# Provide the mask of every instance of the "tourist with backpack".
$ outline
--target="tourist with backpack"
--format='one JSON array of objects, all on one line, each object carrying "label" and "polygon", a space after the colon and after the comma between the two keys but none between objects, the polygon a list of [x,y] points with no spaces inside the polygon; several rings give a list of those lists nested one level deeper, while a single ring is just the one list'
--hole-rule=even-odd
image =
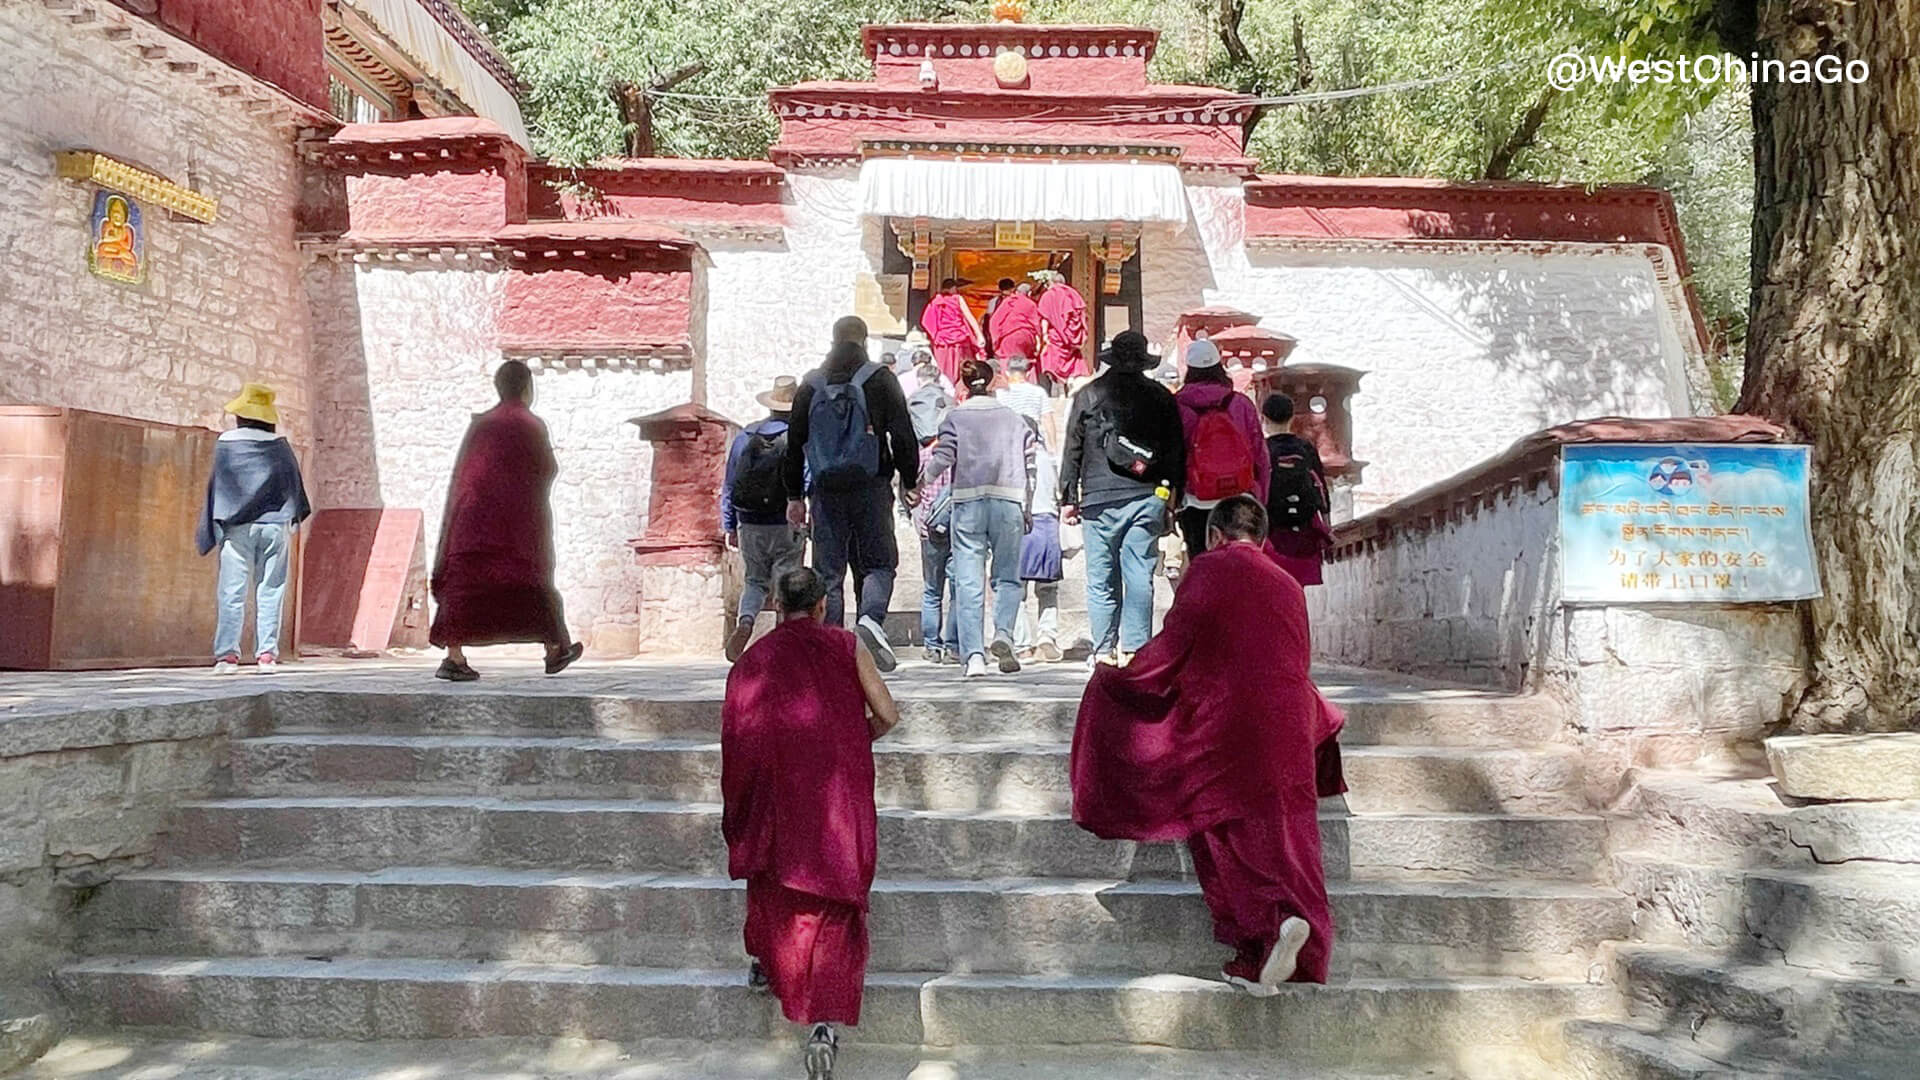
[{"label": "tourist with backpack", "polygon": [[1271,475],[1265,496],[1270,525],[1269,542],[1271,556],[1303,586],[1322,584],[1322,555],[1333,539],[1327,516],[1330,511],[1329,486],[1315,443],[1291,432],[1295,405],[1289,396],[1275,392],[1264,399],[1261,409],[1267,434],[1266,445]]},{"label": "tourist with backpack", "polygon": [[858,610],[854,629],[882,671],[892,671],[898,662],[884,632],[899,560],[893,522],[895,478],[909,506],[915,501],[918,482],[918,448],[904,395],[895,374],[867,357],[864,322],[848,316],[836,324],[836,341],[823,364],[803,378],[794,398],[784,469],[789,521],[795,528],[811,528],[813,567],[828,587],[826,619],[830,626],[845,625],[844,578],[850,564],[859,567]]},{"label": "tourist with backpack", "polygon": [[1185,480],[1184,443],[1179,408],[1172,393],[1146,375],[1156,364],[1143,334],[1128,330],[1114,337],[1105,371],[1075,393],[1065,433],[1058,499],[1063,523],[1084,525],[1090,634],[1094,647],[1090,664],[1106,658],[1120,663],[1145,644],[1152,632],[1155,545],[1168,528],[1169,498]]},{"label": "tourist with backpack", "polygon": [[921,603],[921,638],[925,660],[936,665],[964,660],[959,652],[953,582],[949,572],[951,560],[951,487],[948,476],[933,477],[927,467],[937,442],[939,430],[953,404],[938,385],[938,375],[929,360],[922,373],[931,372],[928,380],[909,400],[909,411],[916,436],[920,441],[920,489],[911,516],[921,547],[923,588]]},{"label": "tourist with backpack", "polygon": [[720,499],[722,522],[728,546],[741,552],[745,578],[735,627],[725,643],[727,661],[736,661],[751,640],[756,620],[766,603],[772,582],[804,563],[806,535],[787,521],[788,495],[784,475],[791,412],[799,384],[793,376],[776,377],[773,389],[756,397],[770,415],[745,427],[730,445]]},{"label": "tourist with backpack", "polygon": [[1253,494],[1259,497],[1267,491],[1270,464],[1260,415],[1250,399],[1236,391],[1216,346],[1204,339],[1190,343],[1186,352],[1186,379],[1177,396],[1185,444],[1185,480],[1178,519],[1189,563],[1207,550],[1206,530],[1209,513],[1218,503],[1237,495]]},{"label": "tourist with backpack", "polygon": [[[965,678],[986,676],[989,650],[1002,674],[1020,671],[1014,636],[1025,589],[1020,575],[1022,541],[1030,522],[1038,437],[1033,425],[991,394],[998,373],[991,362],[977,358],[964,361],[959,372],[967,397],[947,415],[925,470],[928,478],[951,474],[952,525],[950,571],[955,583],[956,620]],[[990,564],[994,619],[990,643],[983,627]]]}]

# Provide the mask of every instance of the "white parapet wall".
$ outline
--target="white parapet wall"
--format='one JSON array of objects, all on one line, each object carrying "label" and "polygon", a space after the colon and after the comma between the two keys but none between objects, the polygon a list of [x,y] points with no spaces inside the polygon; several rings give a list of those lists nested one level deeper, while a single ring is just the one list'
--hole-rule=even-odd
[{"label": "white parapet wall", "polygon": [[[1319,660],[1554,696],[1564,702],[1576,735],[1608,741],[1623,754],[1622,764],[1676,763],[1731,747],[1750,748],[1773,727],[1802,685],[1806,664],[1799,607],[1788,604],[1572,604],[1561,600],[1558,527],[1559,438],[1545,432],[1445,483],[1343,526],[1325,569],[1325,585],[1307,590]],[[1711,425],[1729,417],[1637,423],[1650,429]]]}]

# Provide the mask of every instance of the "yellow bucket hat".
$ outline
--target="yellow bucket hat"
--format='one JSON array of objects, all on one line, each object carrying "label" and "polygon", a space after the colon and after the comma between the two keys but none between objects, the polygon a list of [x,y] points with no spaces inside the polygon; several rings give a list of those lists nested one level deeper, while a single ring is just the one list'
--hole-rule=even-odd
[{"label": "yellow bucket hat", "polygon": [[225,411],[239,417],[277,425],[279,418],[275,403],[275,392],[264,384],[248,383],[243,385],[240,395],[225,405]]}]

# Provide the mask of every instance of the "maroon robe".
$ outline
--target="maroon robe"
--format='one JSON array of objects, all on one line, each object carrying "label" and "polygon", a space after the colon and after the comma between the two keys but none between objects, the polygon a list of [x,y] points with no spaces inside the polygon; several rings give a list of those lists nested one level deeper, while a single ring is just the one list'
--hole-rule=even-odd
[{"label": "maroon robe", "polygon": [[1002,298],[995,308],[989,322],[990,334],[997,359],[1006,359],[1019,355],[1030,360],[1039,358],[1040,308],[1029,296],[1017,292]]},{"label": "maroon robe", "polygon": [[964,362],[980,355],[979,335],[976,323],[964,299],[957,294],[942,293],[932,296],[922,313],[922,328],[927,335],[939,370],[949,382],[959,384],[959,369]]},{"label": "maroon robe", "polygon": [[1309,923],[1313,935],[1301,953],[1294,980],[1325,982],[1333,931],[1321,857],[1316,796],[1343,791],[1335,740],[1344,718],[1319,692],[1309,676],[1310,648],[1304,592],[1258,545],[1232,544],[1195,558],[1180,584],[1164,627],[1124,669],[1101,666],[1082,700],[1072,749],[1071,770],[1075,821],[1101,837],[1145,842],[1188,840],[1220,941],[1244,951],[1271,945],[1285,916],[1299,916]]},{"label": "maroon robe", "polygon": [[807,619],[786,620],[747,650],[730,672],[722,718],[723,833],[728,845],[730,877],[748,881],[745,945],[759,962],[790,1021],[858,1024],[868,949],[866,917],[876,858],[875,772],[865,698],[860,685],[852,633]]},{"label": "maroon robe", "polygon": [[1083,349],[1088,333],[1085,299],[1073,287],[1063,283],[1050,285],[1042,294],[1037,306],[1045,324],[1045,336],[1040,357],[1040,369],[1051,378],[1062,381],[1091,374]]},{"label": "maroon robe", "polygon": [[510,399],[474,417],[455,461],[430,588],[437,605],[429,642],[437,647],[533,642],[556,646],[570,643],[561,600],[552,583],[555,564],[549,496],[558,469],[545,425],[521,400]]}]

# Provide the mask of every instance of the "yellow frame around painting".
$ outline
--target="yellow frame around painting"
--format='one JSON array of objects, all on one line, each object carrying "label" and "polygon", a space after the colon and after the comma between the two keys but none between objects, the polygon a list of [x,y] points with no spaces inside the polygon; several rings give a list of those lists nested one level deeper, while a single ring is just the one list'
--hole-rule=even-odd
[{"label": "yellow frame around painting", "polygon": [[60,151],[55,154],[57,174],[64,178],[92,183],[124,193],[149,206],[158,206],[203,223],[212,223],[217,217],[218,199],[175,184],[161,177],[94,151]]}]

